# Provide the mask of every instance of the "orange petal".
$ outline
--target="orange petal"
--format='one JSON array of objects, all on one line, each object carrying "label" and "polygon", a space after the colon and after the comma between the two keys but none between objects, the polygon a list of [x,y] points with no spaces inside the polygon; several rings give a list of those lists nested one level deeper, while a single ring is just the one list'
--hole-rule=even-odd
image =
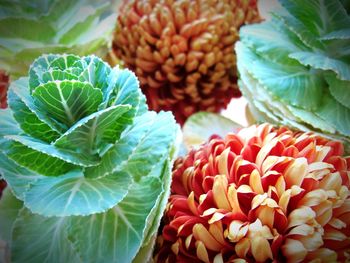
[{"label": "orange petal", "polygon": [[236,244],[235,249],[236,254],[241,258],[246,258],[246,256],[250,248],[250,239],[248,238],[243,238]]},{"label": "orange petal", "polygon": [[287,238],[284,245],[282,245],[281,249],[284,256],[286,257],[288,263],[289,262],[299,262],[303,260],[306,256],[307,255],[307,251],[301,242],[293,239]]},{"label": "orange petal", "polygon": [[257,236],[257,237],[251,239],[251,250],[252,254],[256,261],[260,262],[264,262],[268,259],[273,259],[272,251],[269,243],[265,238]]},{"label": "orange petal", "polygon": [[228,191],[228,200],[232,208],[232,212],[235,213],[242,213],[238,200],[236,187],[234,185],[230,185]]},{"label": "orange petal", "polygon": [[217,159],[218,169],[218,170],[220,174],[228,176],[229,175],[228,164],[228,156],[230,152],[230,148],[228,148],[224,150]]},{"label": "orange petal", "polygon": [[223,233],[223,227],[221,222],[215,222],[214,224],[210,224],[209,229],[210,234],[222,245],[225,245],[225,241]]},{"label": "orange petal", "polygon": [[261,206],[257,209],[256,214],[257,216],[261,221],[264,225],[266,225],[272,229],[273,228],[275,213],[274,209],[270,207],[266,206]]},{"label": "orange petal", "polygon": [[206,248],[202,241],[196,241],[196,253],[198,258],[206,263],[210,263],[208,253]]},{"label": "orange petal", "polygon": [[317,189],[307,193],[299,202],[298,205],[310,206],[314,206],[319,204],[326,200],[327,200],[328,196],[326,192],[322,189]]},{"label": "orange petal", "polygon": [[287,168],[285,171],[284,175],[287,187],[288,188],[289,188],[293,185],[295,185],[300,186],[308,171],[308,168],[307,159],[302,157],[303,158],[298,158],[293,161]]},{"label": "orange petal", "polygon": [[197,241],[201,241],[206,247],[207,248],[214,251],[220,251],[222,247],[222,246],[208,231],[202,224],[197,223],[193,228],[193,235]]},{"label": "orange petal", "polygon": [[188,206],[191,211],[193,214],[198,216],[199,215],[197,210],[197,206],[195,202],[194,196],[194,192],[192,190],[187,199]]},{"label": "orange petal", "polygon": [[226,209],[227,210],[231,210],[231,207],[227,197],[228,184],[227,177],[226,175],[217,175],[214,180],[213,191],[214,200],[218,208]]}]

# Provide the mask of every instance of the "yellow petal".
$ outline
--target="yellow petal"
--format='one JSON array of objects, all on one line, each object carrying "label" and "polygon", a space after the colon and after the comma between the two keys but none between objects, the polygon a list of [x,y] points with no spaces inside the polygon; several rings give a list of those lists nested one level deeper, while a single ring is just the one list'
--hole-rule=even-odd
[{"label": "yellow petal", "polygon": [[278,142],[278,138],[274,138],[276,139],[271,140],[268,144],[264,145],[260,150],[256,158],[256,163],[261,169],[262,165],[262,164],[266,157],[272,149],[274,147],[275,147]]},{"label": "yellow petal", "polygon": [[226,214],[224,214],[217,212],[213,214],[213,215],[208,222],[210,224],[212,224],[219,221],[226,216],[224,215]]},{"label": "yellow petal", "polygon": [[320,182],[319,187],[325,190],[334,190],[337,192],[339,191],[342,184],[342,180],[339,172],[334,172],[336,173],[331,173],[325,176]]},{"label": "yellow petal", "polygon": [[325,210],[324,213],[316,217],[316,221],[322,226],[324,226],[330,221],[332,217],[333,211],[332,209],[328,209],[330,210]]},{"label": "yellow petal", "polygon": [[323,240],[322,236],[319,232],[315,232],[311,235],[303,236],[297,238],[297,240],[303,243],[303,245],[308,251],[312,251],[317,249],[323,245]]},{"label": "yellow petal", "polygon": [[264,192],[261,181],[261,176],[258,170],[256,169],[254,169],[252,173],[250,175],[249,180],[249,184],[254,192],[258,194],[260,194],[264,193]]},{"label": "yellow petal", "polygon": [[316,216],[320,216],[326,212],[332,210],[332,202],[329,200],[327,200],[314,207],[313,206],[313,210],[316,212]]},{"label": "yellow petal", "polygon": [[282,245],[281,249],[284,256],[286,257],[288,263],[289,262],[299,262],[303,260],[306,256],[307,255],[307,251],[301,242],[293,239],[287,238],[285,241],[284,245]]},{"label": "yellow petal", "polygon": [[316,215],[314,211],[309,207],[306,207],[304,206],[294,210],[289,214],[288,219],[289,225],[288,223],[288,228],[299,225],[307,223],[315,218]]},{"label": "yellow petal", "polygon": [[347,239],[347,236],[343,233],[342,232],[335,229],[327,229],[324,234],[323,237],[325,239],[340,241],[343,241]]},{"label": "yellow petal", "polygon": [[218,208],[229,210],[231,210],[231,207],[227,197],[228,184],[227,177],[226,175],[217,175],[214,180],[213,191],[214,200]]},{"label": "yellow petal", "polygon": [[332,218],[328,223],[328,224],[337,229],[341,229],[346,227],[346,223],[341,220],[337,218]]},{"label": "yellow petal", "polygon": [[214,258],[213,263],[224,263],[223,258],[221,253],[217,254]]},{"label": "yellow petal", "polygon": [[265,206],[262,206],[258,208],[256,212],[257,217],[260,219],[263,224],[268,226],[272,229],[273,228],[275,212],[273,208]]},{"label": "yellow petal", "polygon": [[254,209],[261,205],[266,198],[268,197],[267,194],[268,193],[263,193],[265,194],[259,194],[254,197],[251,203],[252,203],[251,207],[252,205],[251,209]]},{"label": "yellow petal", "polygon": [[250,239],[248,238],[243,238],[236,244],[235,249],[236,254],[241,258],[245,258],[250,248]]},{"label": "yellow petal", "polygon": [[287,187],[288,188],[289,188],[293,185],[295,185],[300,186],[303,180],[307,174],[308,172],[308,166],[307,159],[303,157],[302,158],[298,158],[293,161],[287,168],[284,174],[285,179]]},{"label": "yellow petal", "polygon": [[307,193],[299,202],[298,205],[310,206],[314,206],[319,204],[326,200],[327,200],[328,196],[326,192],[322,189],[317,189]]},{"label": "yellow petal", "polygon": [[189,249],[192,239],[193,235],[192,234],[190,235],[186,238],[185,243],[186,249]]},{"label": "yellow petal", "polygon": [[230,223],[228,232],[227,237],[231,242],[237,242],[243,238],[246,234],[248,232],[248,228],[249,226],[238,220],[234,220]]},{"label": "yellow petal", "polygon": [[192,231],[193,233],[193,235],[197,241],[201,241],[208,249],[215,251],[220,251],[222,247],[222,246],[208,231],[202,224],[198,223],[196,224],[195,224]]},{"label": "yellow petal", "polygon": [[235,213],[242,213],[241,209],[240,208],[239,201],[238,203],[237,191],[234,185],[230,185],[228,191],[228,200],[232,208],[232,212]]},{"label": "yellow petal", "polygon": [[179,243],[177,242],[173,244],[172,244],[171,248],[172,252],[176,255],[178,255],[179,249]]},{"label": "yellow petal", "polygon": [[279,205],[283,212],[286,214],[288,205],[291,197],[291,189],[289,189],[282,193],[282,194],[279,200]]},{"label": "yellow petal", "polygon": [[202,241],[196,241],[196,253],[198,258],[206,263],[210,263],[208,253],[206,248]]},{"label": "yellow petal", "polygon": [[228,161],[228,156],[230,152],[230,148],[226,148],[218,157],[217,162],[218,166],[218,170],[220,174],[228,176],[229,175],[228,164],[227,159]]},{"label": "yellow petal", "polygon": [[324,159],[327,155],[331,149],[331,147],[327,146],[316,146],[316,156],[315,160],[316,162],[320,162],[324,160]]},{"label": "yellow petal", "polygon": [[273,257],[270,245],[268,241],[265,238],[257,236],[258,237],[252,238],[251,243],[251,250],[252,254],[256,261],[260,262],[264,262],[268,259],[273,259]]},{"label": "yellow petal", "polygon": [[314,162],[310,164],[309,163],[308,170],[310,172],[321,170],[328,169],[333,169],[334,167],[333,165],[325,162]]},{"label": "yellow petal", "polygon": [[322,263],[323,262],[325,263],[334,262],[338,262],[337,259],[338,256],[336,252],[330,249],[326,248],[321,248],[314,251],[308,253],[308,259],[320,259]]},{"label": "yellow petal", "polygon": [[301,224],[303,225],[299,225],[291,229],[287,235],[299,235],[306,236],[310,235],[314,233],[314,227],[311,226],[306,224]]},{"label": "yellow petal", "polygon": [[254,238],[256,236],[260,236],[265,238],[266,239],[273,239],[274,237],[272,233],[271,234],[271,229],[267,226],[262,224],[260,220],[261,219],[256,219],[256,221],[250,224],[249,225],[248,237],[250,238]]},{"label": "yellow petal", "polygon": [[191,211],[194,215],[198,215],[198,213],[194,198],[194,192],[192,191],[189,195],[187,199],[187,202],[189,207]]},{"label": "yellow petal", "polygon": [[276,189],[279,197],[283,196],[282,195],[286,190],[286,185],[285,180],[283,176],[280,176],[277,180],[275,186]]}]

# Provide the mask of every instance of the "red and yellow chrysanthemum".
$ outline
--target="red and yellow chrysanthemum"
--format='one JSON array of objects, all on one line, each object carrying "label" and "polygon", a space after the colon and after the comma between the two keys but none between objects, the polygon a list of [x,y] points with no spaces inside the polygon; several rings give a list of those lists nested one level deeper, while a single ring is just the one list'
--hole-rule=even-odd
[{"label": "red and yellow chrysanthemum", "polygon": [[178,122],[183,123],[186,118],[197,111],[210,111],[215,112],[225,108],[231,98],[240,96],[241,94],[237,86],[236,59],[233,48],[235,43],[238,39],[238,29],[246,23],[256,22],[260,20],[256,0],[213,0],[124,0],[118,18],[113,43],[113,50],[116,56],[122,60],[126,66],[135,72],[141,83],[141,87],[146,96],[150,108],[154,110],[172,110]]},{"label": "red and yellow chrysanthemum", "polygon": [[267,124],[242,129],[236,134],[228,134],[224,139],[214,138],[196,150],[192,150],[187,156],[176,161],[173,172],[172,193],[164,217],[164,226],[158,240],[158,246],[155,258],[157,262],[329,262],[350,260],[350,157],[343,157],[343,145],[339,142],[331,141],[310,133],[294,132],[286,128],[276,128]]}]

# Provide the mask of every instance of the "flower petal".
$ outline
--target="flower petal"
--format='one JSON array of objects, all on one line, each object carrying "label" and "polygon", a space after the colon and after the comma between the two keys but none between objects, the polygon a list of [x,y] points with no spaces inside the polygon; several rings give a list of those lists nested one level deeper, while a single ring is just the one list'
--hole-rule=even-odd
[{"label": "flower petal", "polygon": [[284,245],[282,245],[281,249],[283,254],[288,260],[288,262],[299,262],[303,260],[306,256],[307,255],[307,251],[301,242],[293,239],[287,238]]}]

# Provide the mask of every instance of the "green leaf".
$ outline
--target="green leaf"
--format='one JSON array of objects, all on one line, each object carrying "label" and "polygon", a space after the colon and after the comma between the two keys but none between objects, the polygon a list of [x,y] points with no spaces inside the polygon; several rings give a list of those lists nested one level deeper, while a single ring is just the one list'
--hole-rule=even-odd
[{"label": "green leaf", "polygon": [[340,60],[332,58],[325,54],[313,52],[296,52],[291,54],[288,56],[297,60],[302,64],[306,66],[311,66],[312,68],[319,69],[326,71],[326,70],[330,70],[336,73],[338,77],[342,80],[346,80],[350,81],[350,66],[344,62]]},{"label": "green leaf", "polygon": [[[29,94],[29,90],[23,84],[27,82],[21,83],[23,81],[19,80],[12,83],[8,92],[8,98],[9,106],[13,112],[14,117],[24,132],[36,138],[44,141],[49,142],[56,140],[60,135],[56,128],[51,128],[55,125],[49,125],[43,120],[47,120],[46,116],[41,114],[37,115],[35,106]],[[49,122],[53,123],[49,119],[48,123]],[[37,117],[40,115],[41,118]]]},{"label": "green leaf", "polygon": [[98,89],[94,88],[90,83],[83,83],[76,81],[58,81],[54,82],[49,82],[36,87],[33,93],[35,99],[35,103],[41,110],[45,110],[53,118],[69,127],[82,118],[96,111],[98,106],[102,101],[102,92]]},{"label": "green leaf", "polygon": [[350,29],[348,28],[344,28],[346,29],[342,29],[335,31],[331,32],[325,35],[320,39],[324,40],[346,40],[350,39]]},{"label": "green leaf", "polygon": [[171,113],[160,112],[159,114],[152,112],[148,112],[145,114],[134,119],[134,124],[130,128],[123,133],[119,141],[110,149],[106,153],[102,158],[100,165],[88,168],[84,171],[87,177],[102,177],[114,171],[120,170],[129,172],[136,181],[153,169],[153,168],[161,159],[165,155],[169,154],[171,146],[175,140],[176,127],[174,119]]},{"label": "green leaf", "polygon": [[43,178],[43,176],[39,175],[20,166],[10,159],[0,151],[0,172],[15,195],[18,199],[23,200],[26,192],[31,184],[35,183],[36,180]]},{"label": "green leaf", "polygon": [[327,75],[326,76],[326,80],[329,85],[329,88],[330,92],[334,98],[344,106],[348,108],[350,108],[350,81],[339,80],[334,74],[329,74]]},{"label": "green leaf", "polygon": [[55,147],[55,146],[27,136],[9,135],[4,138],[10,140],[8,147],[3,147],[3,151],[12,159],[16,162],[32,170],[44,175],[54,176],[63,174],[72,169],[77,165],[82,166],[93,166],[99,164],[99,157],[94,155],[90,155],[86,153],[78,153]]},{"label": "green leaf", "polygon": [[69,222],[69,218],[65,217],[57,218],[55,217],[49,218],[30,213],[28,209],[23,209],[15,222],[13,230],[12,251],[12,258],[11,262],[16,263],[20,263],[24,262],[29,263],[60,263],[64,262],[81,263],[82,261],[74,250],[72,244],[67,237],[67,223]]},{"label": "green leaf", "polygon": [[0,202],[0,239],[5,242],[10,243],[12,238],[12,228],[15,221],[18,215],[19,211],[23,206],[23,203],[16,198],[11,192],[10,188],[6,188],[2,193],[1,199]]},{"label": "green leaf", "polygon": [[122,202],[105,213],[84,217],[78,217],[72,220],[69,232],[69,237],[84,262],[88,263],[92,262],[96,263],[101,262],[131,262],[141,245],[143,238],[143,233],[148,215],[156,203],[157,198],[161,191],[161,184],[158,178],[152,177],[143,177],[140,182],[132,185],[128,194]]},{"label": "green leaf", "polygon": [[205,142],[213,135],[218,135],[224,137],[231,132],[236,132],[242,127],[231,120],[225,117],[218,114],[206,112],[200,112],[195,114],[194,114],[188,118],[183,127],[183,137],[184,142],[188,149],[192,147],[197,147],[204,142]]},{"label": "green leaf", "polygon": [[114,143],[120,136],[121,132],[125,129],[127,125],[132,123],[132,119],[124,117],[125,113],[131,108],[130,105],[119,105],[108,108],[108,109],[99,111],[88,116],[82,119],[76,123],[54,143],[54,145],[63,149],[70,149],[73,151],[76,149],[82,150],[91,153],[96,153],[96,151],[106,144]]},{"label": "green leaf", "polygon": [[130,176],[124,172],[116,172],[98,180],[85,178],[82,172],[78,171],[73,171],[63,176],[57,177],[48,177],[38,180],[27,192],[25,196],[25,206],[35,213],[46,216],[58,216],[87,215],[104,212],[117,204],[125,197],[128,192],[128,188],[132,181]]},{"label": "green leaf", "polygon": [[303,23],[313,34],[317,34],[319,36],[323,36],[330,32],[334,31],[336,29],[345,28],[350,26],[350,21],[349,17],[341,3],[338,1],[316,0],[302,1],[304,0],[280,0],[281,4],[295,17]]}]

